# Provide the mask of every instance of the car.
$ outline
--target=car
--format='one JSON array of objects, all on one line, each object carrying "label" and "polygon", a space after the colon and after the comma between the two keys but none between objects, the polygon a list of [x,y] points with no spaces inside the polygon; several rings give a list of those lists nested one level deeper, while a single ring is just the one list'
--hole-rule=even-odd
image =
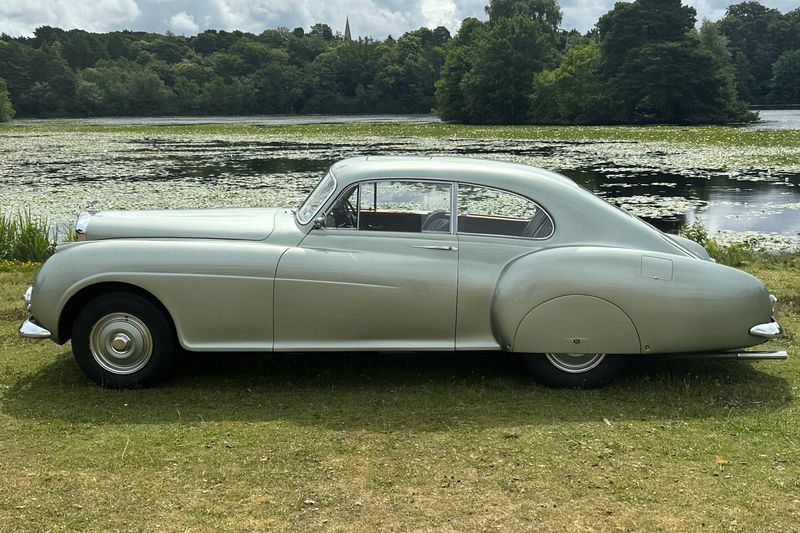
[{"label": "car", "polygon": [[782,334],[773,316],[775,299],[761,281],[745,272],[715,263],[701,245],[680,236],[670,235],[610,204],[560,174],[525,165],[469,158],[368,156],[335,162],[300,207],[145,211],[101,211],[80,214],[76,223],[77,242],[63,243],[43,265],[24,298],[31,316],[19,329],[23,337],[71,343],[76,363],[95,383],[111,387],[151,386],[165,376],[179,347],[189,352],[497,351],[519,354],[538,380],[553,387],[599,387],[617,375],[626,360],[644,356],[747,359],[786,359],[786,352],[741,351]]}]

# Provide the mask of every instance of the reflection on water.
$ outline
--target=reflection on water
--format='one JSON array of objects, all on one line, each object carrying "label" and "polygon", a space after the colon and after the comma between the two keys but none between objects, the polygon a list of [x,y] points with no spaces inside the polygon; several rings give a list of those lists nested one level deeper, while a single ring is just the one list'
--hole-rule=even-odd
[{"label": "reflection on water", "polygon": [[621,142],[595,142],[410,138],[377,138],[324,142],[319,139],[299,142],[251,135],[161,135],[150,137],[126,133],[82,134],[58,133],[39,135],[5,135],[0,150],[0,210],[30,207],[63,222],[70,221],[76,212],[92,205],[106,209],[242,206],[286,206],[299,204],[332,163],[345,157],[382,154],[461,155],[509,160],[557,170],[595,193],[666,230],[675,231],[686,221],[702,220],[712,232],[756,232],[779,235],[800,244],[800,173],[789,173],[774,169],[716,170],[707,163],[701,150],[698,159],[687,159],[687,153],[669,152],[670,147]]},{"label": "reflection on water", "polygon": [[758,111],[760,118],[759,122],[749,125],[747,129],[762,130],[777,130],[800,129],[800,109],[773,109],[771,110],[762,110]]}]

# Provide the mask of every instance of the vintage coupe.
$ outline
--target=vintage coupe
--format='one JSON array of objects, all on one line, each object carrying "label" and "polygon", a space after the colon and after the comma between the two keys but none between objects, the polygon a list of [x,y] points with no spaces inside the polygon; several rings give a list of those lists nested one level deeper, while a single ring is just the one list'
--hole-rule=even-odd
[{"label": "vintage coupe", "polygon": [[734,350],[759,344],[782,333],[773,316],[774,299],[759,280],[744,272],[714,263],[701,245],[663,232],[606,202],[560,175],[530,166],[465,158],[368,157],[345,160],[333,165],[299,208],[191,210],[83,213],[75,226],[81,242],[63,244],[41,269],[25,297],[31,317],[19,329],[23,337],[49,338],[61,345],[70,339],[77,364],[96,383],[114,387],[154,385],[167,372],[178,344],[187,351],[505,351],[521,354],[536,377],[551,387],[597,387],[615,376],[627,358],[648,354],[725,358],[784,359],[786,352],[742,352]]}]

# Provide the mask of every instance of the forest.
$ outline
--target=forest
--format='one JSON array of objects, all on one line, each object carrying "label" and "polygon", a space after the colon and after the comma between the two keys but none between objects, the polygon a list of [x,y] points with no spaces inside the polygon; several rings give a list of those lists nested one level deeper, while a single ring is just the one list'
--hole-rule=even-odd
[{"label": "forest", "polygon": [[31,37],[0,36],[0,122],[12,118],[193,115],[434,113],[445,121],[481,124],[574,124],[733,123],[753,120],[749,104],[800,104],[800,8],[784,14],[753,1],[731,5],[720,20],[698,22],[695,10],[678,0],[640,0],[616,3],[587,34],[561,29],[562,13],[556,0],[492,0],[486,8],[487,20],[467,18],[453,37],[445,27],[419,29],[379,41],[365,36],[351,41],[321,22],[308,29],[266,29],[260,34],[211,30],[192,36],[126,31],[99,33],[40,26]]}]

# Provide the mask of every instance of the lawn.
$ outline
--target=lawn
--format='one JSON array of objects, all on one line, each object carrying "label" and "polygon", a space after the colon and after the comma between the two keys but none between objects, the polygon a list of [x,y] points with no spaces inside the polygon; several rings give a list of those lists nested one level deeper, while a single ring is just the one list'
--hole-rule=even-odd
[{"label": "lawn", "polygon": [[788,362],[666,362],[650,359],[631,362],[620,380],[600,391],[555,391],[533,384],[517,359],[506,354],[335,354],[325,355],[227,354],[183,355],[171,377],[157,389],[116,391],[95,387],[78,370],[67,347],[18,339],[22,291],[35,273],[36,265],[2,263],[0,277],[0,530],[121,530],[125,531],[300,530],[361,531],[392,530],[488,530],[787,531],[800,529],[800,426],[798,341],[793,332],[800,332],[800,262],[794,257],[755,260],[745,267],[760,276],[779,298],[779,319],[788,334],[765,348],[790,350]]}]

